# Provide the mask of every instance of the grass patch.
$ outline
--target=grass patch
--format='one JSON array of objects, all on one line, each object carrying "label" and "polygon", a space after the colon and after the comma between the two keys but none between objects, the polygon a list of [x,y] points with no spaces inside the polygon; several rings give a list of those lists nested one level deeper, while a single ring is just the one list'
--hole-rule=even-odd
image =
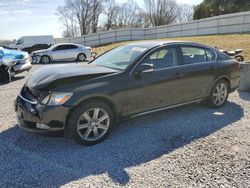
[{"label": "grass patch", "polygon": [[[218,47],[219,49],[232,50],[239,48],[240,48],[244,49],[243,56],[246,58],[244,59],[250,61],[250,34],[236,34],[232,35],[218,35],[202,36],[182,37],[175,38],[171,38],[155,39],[158,40],[176,40],[189,41],[196,42],[208,45],[209,46]],[[121,42],[103,46],[101,46],[95,49],[95,51],[99,54],[101,54],[108,50],[121,45],[131,43],[136,41],[129,41],[127,42]]]}]

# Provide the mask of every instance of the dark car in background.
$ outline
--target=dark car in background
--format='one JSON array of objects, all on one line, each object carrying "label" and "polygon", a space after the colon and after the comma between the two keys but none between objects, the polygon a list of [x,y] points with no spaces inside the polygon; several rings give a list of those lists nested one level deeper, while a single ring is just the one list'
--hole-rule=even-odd
[{"label": "dark car in background", "polygon": [[155,41],[157,42],[146,42],[134,43],[118,47],[111,50],[100,56],[88,64],[48,66],[35,72],[23,87],[16,101],[15,105],[19,126],[26,130],[37,133],[64,130],[66,136],[72,138],[79,143],[86,145],[90,145],[98,143],[104,140],[109,134],[113,126],[118,122],[122,120],[157,111],[176,107],[193,103],[206,102],[209,107],[218,108],[226,103],[229,93],[235,91],[239,84],[240,75],[238,62],[227,55],[214,48],[199,44],[188,42]]},{"label": "dark car in background", "polygon": [[36,44],[31,47],[24,48],[21,50],[29,53],[29,54],[33,52],[34,51],[42,50],[50,48],[52,46],[49,44]]},{"label": "dark car in background", "polygon": [[14,50],[18,50],[16,48],[12,48],[8,46],[4,45],[0,45],[0,47],[4,48],[5,49]]}]

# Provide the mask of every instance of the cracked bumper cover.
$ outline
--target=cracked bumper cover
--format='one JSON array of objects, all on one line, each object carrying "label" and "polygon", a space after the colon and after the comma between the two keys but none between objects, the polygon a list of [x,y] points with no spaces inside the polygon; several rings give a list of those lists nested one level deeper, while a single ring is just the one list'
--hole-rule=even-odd
[{"label": "cracked bumper cover", "polygon": [[[36,108],[36,104],[32,104],[26,101],[22,98],[18,96],[15,102],[15,108],[17,119],[18,126],[30,132],[38,132],[36,133],[50,132],[63,130],[66,123],[67,116],[69,113],[70,107],[60,106],[58,106],[46,107],[43,111],[39,112]],[[47,129],[43,129],[37,128],[37,123],[46,124],[49,128]]]}]

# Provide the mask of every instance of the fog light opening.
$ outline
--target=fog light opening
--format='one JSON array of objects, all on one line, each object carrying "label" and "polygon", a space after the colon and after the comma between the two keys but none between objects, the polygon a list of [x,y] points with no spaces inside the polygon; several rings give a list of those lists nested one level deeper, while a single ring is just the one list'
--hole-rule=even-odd
[{"label": "fog light opening", "polygon": [[42,129],[46,130],[49,129],[49,126],[45,124],[39,123],[37,123],[36,126],[36,128]]}]

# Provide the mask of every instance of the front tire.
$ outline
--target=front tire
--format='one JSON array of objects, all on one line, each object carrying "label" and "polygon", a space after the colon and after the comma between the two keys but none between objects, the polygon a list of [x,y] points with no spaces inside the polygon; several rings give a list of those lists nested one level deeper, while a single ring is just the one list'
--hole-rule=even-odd
[{"label": "front tire", "polygon": [[4,68],[0,68],[0,75],[1,79],[4,83],[8,83],[11,82],[11,76],[9,72]]},{"label": "front tire", "polygon": [[216,82],[212,89],[208,98],[208,106],[212,108],[219,108],[223,106],[227,101],[228,96],[229,92],[229,85],[227,81],[223,80],[220,80]]},{"label": "front tire", "polygon": [[51,63],[51,58],[49,56],[45,55],[41,57],[40,63],[44,64],[48,64]]},{"label": "front tire", "polygon": [[96,144],[101,142],[107,138],[110,133],[110,132],[115,121],[114,114],[110,107],[105,103],[96,101],[90,101],[86,103],[81,105],[73,112],[71,114],[68,121],[68,128],[70,138],[74,139],[77,143],[82,144],[87,146]]}]

